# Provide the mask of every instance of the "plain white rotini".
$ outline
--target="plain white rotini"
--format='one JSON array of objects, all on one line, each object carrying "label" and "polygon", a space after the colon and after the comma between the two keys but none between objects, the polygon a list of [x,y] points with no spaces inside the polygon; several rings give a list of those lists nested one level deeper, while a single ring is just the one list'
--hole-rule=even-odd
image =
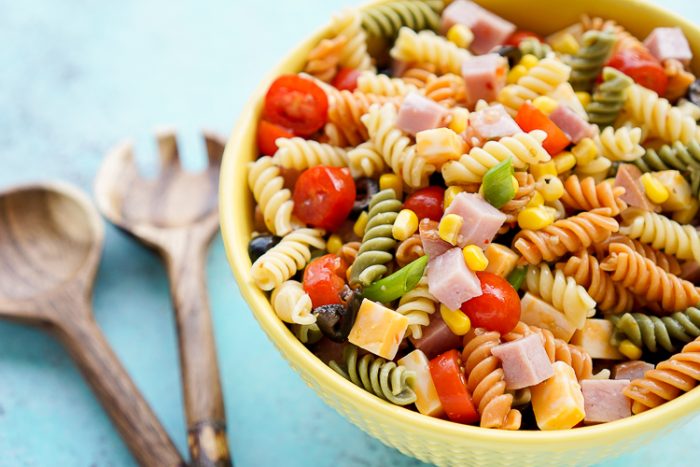
[{"label": "plain white rotini", "polygon": [[660,214],[636,209],[630,209],[623,213],[623,223],[620,227],[620,233],[650,245],[654,248],[675,256],[679,259],[700,261],[700,237],[695,227],[691,225],[682,225]]},{"label": "plain white rotini", "polygon": [[503,160],[511,158],[514,169],[522,169],[531,164],[548,161],[552,158],[541,145],[547,134],[540,130],[536,130],[529,133],[519,133],[513,136],[505,137],[497,141],[489,141],[482,148],[478,147],[472,148],[468,153],[461,156],[459,160],[446,162],[442,168],[442,175],[448,185],[471,183],[480,183],[483,177],[488,170]]},{"label": "plain white rotini", "polygon": [[292,138],[280,138],[276,140],[278,149],[273,157],[273,162],[282,167],[295,169],[301,171],[318,165],[338,167],[348,167],[347,151],[343,148],[298,137]]},{"label": "plain white rotini", "polygon": [[357,82],[357,89],[362,92],[370,94],[375,94],[393,97],[400,96],[404,96],[412,91],[416,91],[418,88],[399,78],[392,78],[383,74],[377,74],[369,71],[365,71],[359,76]]},{"label": "plain white rotini", "polygon": [[324,231],[319,229],[302,228],[288,234],[274,247],[269,250],[254,262],[251,269],[251,275],[255,283],[260,289],[268,291],[280,286],[284,282],[291,278],[299,270],[303,269],[311,258],[310,248],[325,249]]},{"label": "plain white rotini", "polygon": [[248,184],[263,215],[265,225],[271,233],[281,236],[285,235],[293,229],[292,214],[294,204],[291,198],[291,193],[289,189],[284,188],[284,180],[280,173],[280,169],[274,162],[272,157],[264,156],[249,164]]},{"label": "plain white rotini", "polygon": [[568,277],[560,270],[552,271],[546,263],[537,266],[531,265],[528,269],[525,282],[526,291],[539,296],[565,315],[568,321],[578,329],[582,328],[585,323],[585,319],[594,315],[596,304],[584,287],[578,285],[574,278]]},{"label": "plain white rotini", "polygon": [[612,161],[623,161],[628,162],[636,160],[645,154],[645,149],[639,144],[642,140],[642,129],[637,127],[633,128],[624,126],[615,130],[611,127],[606,127],[596,139],[596,141],[599,147],[601,154]]},{"label": "plain white rotini", "polygon": [[367,36],[362,27],[362,21],[360,11],[356,9],[349,9],[334,17],[331,24],[331,28],[335,36],[344,35],[347,39],[339,60],[340,65],[358,70],[374,70],[372,60],[367,50]]},{"label": "plain white rotini", "polygon": [[401,176],[405,184],[412,188],[421,188],[427,186],[429,175],[433,173],[435,169],[431,164],[426,163],[424,159],[417,156],[414,146],[409,137],[396,127],[398,113],[394,104],[385,104],[381,106],[375,104],[371,106],[368,113],[361,117],[368,131],[371,140],[379,150],[385,162],[397,175]]},{"label": "plain white rotini", "polygon": [[574,171],[575,174],[580,176],[583,178],[588,177],[592,177],[598,184],[606,178],[613,163],[608,158],[601,156],[597,156],[590,162],[586,164],[577,164]]},{"label": "plain white rotini", "polygon": [[310,325],[316,322],[316,317],[311,313],[312,307],[312,302],[310,296],[305,292],[301,283],[293,280],[287,280],[273,290],[270,300],[274,311],[281,320],[287,323],[305,325]]},{"label": "plain white rotini", "polygon": [[626,89],[625,109],[626,113],[639,124],[645,126],[651,136],[657,137],[670,144],[680,141],[685,144],[698,139],[698,127],[696,122],[683,111],[671,105],[668,100],[660,97],[655,92],[634,83]]},{"label": "plain white rotini", "polygon": [[529,100],[533,100],[538,97],[547,95],[556,89],[561,84],[568,82],[571,72],[571,67],[556,58],[546,58],[539,61],[538,64],[531,68],[527,74],[519,79],[516,84],[512,84],[504,87],[500,92],[498,97],[498,101],[503,104],[511,116],[515,116],[522,104]]},{"label": "plain white rotini", "polygon": [[461,66],[471,55],[467,50],[459,47],[453,43],[429,30],[416,32],[406,27],[402,27],[394,46],[389,53],[395,59],[410,63],[420,63],[427,62],[435,65],[437,74],[453,73],[461,75]]},{"label": "plain white rotini", "polygon": [[349,167],[354,178],[365,176],[366,177],[374,177],[382,173],[385,169],[386,165],[380,152],[371,140],[349,150],[347,154]]},{"label": "plain white rotini", "polygon": [[430,324],[430,316],[436,311],[437,301],[429,291],[428,288],[427,276],[424,276],[415,288],[401,297],[396,312],[406,316],[408,320],[409,330],[413,338],[418,339],[422,338],[422,327]]}]

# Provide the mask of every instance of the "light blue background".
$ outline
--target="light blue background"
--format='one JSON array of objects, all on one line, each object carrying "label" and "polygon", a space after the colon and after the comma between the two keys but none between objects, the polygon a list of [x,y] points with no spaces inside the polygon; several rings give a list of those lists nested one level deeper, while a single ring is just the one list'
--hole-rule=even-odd
[{"label": "light blue background", "polygon": [[[298,41],[328,20],[330,14],[355,0],[177,1],[0,0],[0,186],[37,179],[62,178],[90,190],[93,176],[105,151],[126,136],[135,138],[147,170],[154,151],[150,132],[161,123],[175,125],[183,133],[185,148],[192,154],[202,155],[195,131],[204,126],[228,135],[242,106],[260,78]],[[257,326],[240,296],[227,264],[220,239],[216,241],[209,256],[208,275],[234,457],[238,466],[403,466],[420,464],[369,437],[324,405],[286,364]],[[36,329],[0,322],[0,466],[131,466],[134,461],[70,359],[51,337]],[[181,451],[186,445],[174,326],[163,267],[152,254],[110,227],[95,293],[95,313],[100,326]],[[637,452],[604,465],[688,465],[696,462],[700,417],[688,426]],[[698,7],[692,0],[660,2],[700,22]]]}]

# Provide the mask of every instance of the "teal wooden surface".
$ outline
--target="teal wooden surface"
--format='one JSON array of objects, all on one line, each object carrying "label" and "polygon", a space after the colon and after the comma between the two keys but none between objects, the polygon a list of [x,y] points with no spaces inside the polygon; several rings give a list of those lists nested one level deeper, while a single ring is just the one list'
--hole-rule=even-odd
[{"label": "teal wooden surface", "polygon": [[[146,172],[152,167],[154,145],[149,133],[160,124],[174,125],[183,132],[185,149],[192,155],[203,157],[195,132],[203,126],[228,134],[249,94],[269,68],[310,31],[323,24],[332,12],[356,2],[352,0],[178,1],[0,0],[0,187],[36,179],[64,178],[88,190],[103,153],[126,136],[134,137]],[[227,264],[220,239],[216,241],[209,256],[208,275],[234,457],[238,466],[404,466],[421,465],[362,433],[322,403],[288,366],[259,329],[241,298]],[[0,466],[132,466],[134,461],[66,353],[42,331],[0,321]],[[94,299],[96,317],[111,344],[181,450],[185,450],[185,432],[173,321],[164,270],[153,255],[113,228],[109,228]],[[695,449],[700,417],[683,429],[665,436],[645,448],[603,465],[697,465]],[[680,0],[659,2],[700,22],[697,3]],[[187,161],[195,168],[201,161],[194,157]]]}]

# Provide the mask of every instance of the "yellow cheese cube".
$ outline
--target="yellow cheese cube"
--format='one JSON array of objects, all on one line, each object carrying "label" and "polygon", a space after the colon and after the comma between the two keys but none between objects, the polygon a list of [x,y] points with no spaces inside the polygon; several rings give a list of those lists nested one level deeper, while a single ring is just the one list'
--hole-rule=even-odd
[{"label": "yellow cheese cube", "polygon": [[420,350],[415,350],[398,361],[398,365],[403,365],[406,369],[414,372],[416,376],[415,381],[412,388],[416,394],[416,400],[415,404],[418,411],[422,414],[434,417],[439,417],[443,415],[444,411],[433,382],[429,368],[429,361],[426,355]]},{"label": "yellow cheese cube", "polygon": [[416,136],[416,152],[418,156],[423,158],[429,163],[438,165],[451,160],[459,159],[463,152],[464,148],[464,141],[460,135],[448,128],[438,128],[421,131]]},{"label": "yellow cheese cube", "polygon": [[552,364],[554,371],[554,376],[543,382],[531,388],[531,401],[538,427],[542,430],[554,430],[569,429],[575,426],[584,419],[585,415],[583,394],[572,367],[563,362],[558,361]]},{"label": "yellow cheese cube", "polygon": [[551,331],[555,337],[562,339],[567,342],[571,339],[576,329],[564,314],[540,298],[528,293],[526,293],[521,300],[521,320],[527,324],[537,326]]},{"label": "yellow cheese cube", "polygon": [[576,331],[572,338],[571,343],[580,346],[589,353],[592,358],[616,360],[625,358],[617,348],[610,344],[610,341],[614,331],[613,323],[605,319],[586,319],[585,326],[581,329]]},{"label": "yellow cheese cube", "polygon": [[669,195],[666,200],[662,202],[661,207],[664,212],[675,211],[681,211],[687,208],[691,203],[693,197],[690,185],[678,170],[666,170],[653,173],[650,175],[665,187]]},{"label": "yellow cheese cube", "polygon": [[397,353],[400,344],[403,339],[408,326],[408,318],[378,303],[364,299],[358,311],[357,317],[348,338],[349,342],[372,353],[388,360],[393,360]]},{"label": "yellow cheese cube", "polygon": [[486,267],[486,271],[500,276],[505,278],[512,272],[516,265],[519,258],[519,255],[506,246],[494,243],[492,243],[485,249],[485,254],[488,260],[488,266]]}]

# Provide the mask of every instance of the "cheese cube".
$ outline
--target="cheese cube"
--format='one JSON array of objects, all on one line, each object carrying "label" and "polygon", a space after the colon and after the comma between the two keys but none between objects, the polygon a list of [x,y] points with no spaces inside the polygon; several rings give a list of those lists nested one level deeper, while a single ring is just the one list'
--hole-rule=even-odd
[{"label": "cheese cube", "polygon": [[574,427],[585,418],[584,399],[580,385],[577,380],[574,370],[566,363],[558,361],[552,364],[554,371],[554,376],[543,382],[531,388],[531,402],[538,427],[542,430],[555,430],[568,429]]},{"label": "cheese cube", "polygon": [[429,367],[429,361],[426,355],[420,350],[415,350],[398,361],[398,365],[403,365],[406,369],[414,372],[416,376],[415,381],[412,388],[416,394],[416,400],[415,404],[418,411],[422,414],[434,417],[439,417],[443,415],[444,411],[433,382]]},{"label": "cheese cube", "polygon": [[586,319],[585,326],[581,329],[576,331],[572,338],[571,343],[580,346],[589,353],[592,358],[601,359],[619,360],[625,358],[618,350],[615,346],[611,345],[610,341],[614,331],[613,323],[605,319]]},{"label": "cheese cube", "polygon": [[536,326],[547,329],[553,333],[555,337],[562,339],[568,343],[576,330],[576,329],[563,313],[541,299],[527,292],[521,300],[521,320],[527,324]]},{"label": "cheese cube", "polygon": [[686,209],[691,203],[693,197],[689,183],[678,170],[665,170],[652,173],[652,176],[657,180],[668,190],[669,196],[667,200],[661,204],[662,210],[666,212],[673,211],[680,211]]},{"label": "cheese cube", "polygon": [[408,326],[408,318],[380,304],[364,299],[358,311],[357,317],[348,338],[349,342],[372,353],[388,360],[393,360],[398,351],[399,345],[403,339]]},{"label": "cheese cube", "polygon": [[438,165],[451,160],[459,159],[464,150],[464,141],[460,135],[448,128],[437,128],[421,131],[416,136],[416,152],[418,156],[423,158],[429,163]]},{"label": "cheese cube", "polygon": [[488,260],[488,264],[486,271],[500,276],[506,278],[514,269],[520,256],[509,248],[503,245],[492,243],[485,249],[485,255]]}]

